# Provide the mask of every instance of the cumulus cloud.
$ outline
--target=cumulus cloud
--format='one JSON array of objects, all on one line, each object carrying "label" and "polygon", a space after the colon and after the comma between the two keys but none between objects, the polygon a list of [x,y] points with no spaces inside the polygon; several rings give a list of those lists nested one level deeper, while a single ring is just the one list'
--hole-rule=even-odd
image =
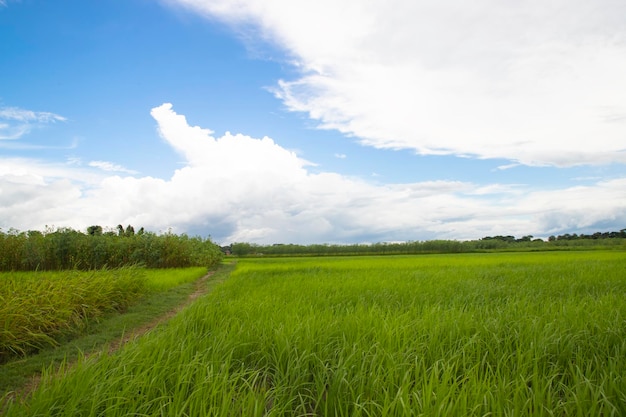
[{"label": "cumulus cloud", "polygon": [[523,184],[513,185],[502,184],[478,185],[461,181],[431,181],[401,184],[375,184],[330,172],[312,173],[307,169],[308,163],[267,137],[259,139],[241,134],[214,135],[210,130],[191,125],[167,103],[151,110],[161,137],[185,159],[185,165],[174,172],[170,179],[130,176],[121,171],[116,176],[98,166],[84,166],[72,159],[63,164],[44,163],[28,159],[0,159],[0,228],[14,227],[21,230],[40,229],[47,225],[83,228],[96,224],[107,226],[130,224],[156,231],[168,230],[207,235],[222,243],[241,241],[265,243],[366,242],[435,239],[471,239],[489,235],[505,234],[545,236],[565,229],[626,224],[626,179],[622,178],[572,188],[533,191]]},{"label": "cumulus cloud", "polygon": [[380,0],[364,2],[359,0],[300,2],[281,0],[168,0],[213,18],[218,18],[284,49],[289,60],[301,73],[300,78],[278,81],[274,91],[290,110],[306,113],[324,129],[335,129],[357,138],[363,145],[393,149],[411,149],[421,154],[448,154],[481,158],[504,158],[524,165],[561,167],[588,164],[626,163],[626,76],[626,26],[622,23],[626,12],[626,3],[620,0],[519,2],[448,0],[444,1]]},{"label": "cumulus cloud", "polygon": [[60,121],[66,121],[65,117],[49,112],[37,112],[14,107],[0,107],[0,140],[11,140],[18,139],[30,132],[33,128],[40,127],[46,124],[53,123]]}]

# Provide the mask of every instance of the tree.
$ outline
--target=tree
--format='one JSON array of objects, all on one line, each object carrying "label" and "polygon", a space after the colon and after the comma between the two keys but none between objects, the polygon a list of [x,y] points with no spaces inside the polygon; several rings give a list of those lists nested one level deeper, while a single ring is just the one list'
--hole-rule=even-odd
[{"label": "tree", "polygon": [[87,231],[88,235],[94,236],[98,236],[102,235],[103,231],[103,230],[102,226],[96,225],[92,225],[87,228]]},{"label": "tree", "polygon": [[120,223],[117,227],[118,232],[118,236],[128,237],[133,236],[134,236],[135,232],[134,227],[130,225],[128,225],[124,230],[124,228]]}]

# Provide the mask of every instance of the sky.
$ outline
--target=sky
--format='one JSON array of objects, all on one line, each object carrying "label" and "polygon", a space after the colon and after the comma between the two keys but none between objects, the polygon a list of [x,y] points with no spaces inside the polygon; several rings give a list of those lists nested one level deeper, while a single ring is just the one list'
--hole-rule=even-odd
[{"label": "sky", "polygon": [[463,1],[459,0],[318,0],[312,3],[283,0],[120,0],[92,1],[0,0],[0,229],[22,231],[66,227],[84,231],[91,224],[113,229],[120,223],[160,233],[169,231],[214,239],[218,243],[352,243],[478,239],[485,236],[508,235],[544,238],[553,235],[626,229],[626,3],[622,0]]}]

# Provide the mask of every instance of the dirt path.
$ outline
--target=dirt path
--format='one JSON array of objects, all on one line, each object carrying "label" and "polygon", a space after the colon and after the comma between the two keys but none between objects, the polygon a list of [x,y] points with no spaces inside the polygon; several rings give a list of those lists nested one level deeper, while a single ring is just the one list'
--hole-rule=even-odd
[{"label": "dirt path", "polygon": [[[198,298],[208,293],[209,289],[206,284],[209,278],[214,275],[215,271],[211,271],[195,282],[195,287],[194,292],[189,295],[186,301],[173,309],[145,324],[132,330],[127,334],[125,334],[120,338],[109,343],[108,353],[113,353],[119,349],[128,342],[140,337],[149,331],[173,317],[183,309],[188,306]],[[97,350],[87,355],[90,356],[102,352]]]},{"label": "dirt path", "polygon": [[[116,352],[127,343],[132,341],[140,337],[161,324],[163,324],[197,299],[210,291],[207,281],[215,274],[215,271],[210,271],[194,283],[195,290],[189,295],[185,301],[169,311],[155,318],[151,321],[143,325],[133,329],[119,338],[110,342],[102,347],[89,352],[84,356],[89,357],[101,354],[106,350],[110,354]],[[42,376],[37,374],[32,376],[28,383],[16,390],[8,394],[4,399],[0,397],[0,415],[2,415],[4,406],[10,402],[23,400],[38,387]]]}]

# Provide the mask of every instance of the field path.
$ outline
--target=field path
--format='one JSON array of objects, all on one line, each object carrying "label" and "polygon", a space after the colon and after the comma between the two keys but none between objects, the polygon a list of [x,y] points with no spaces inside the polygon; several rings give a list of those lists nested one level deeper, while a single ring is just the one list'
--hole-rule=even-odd
[{"label": "field path", "polygon": [[[188,297],[186,301],[151,321],[143,325],[133,329],[128,333],[108,344],[108,352],[113,353],[120,349],[124,345],[130,341],[134,340],[168,320],[195,301],[196,299],[209,292],[209,288],[206,284],[209,278],[214,275],[215,271],[210,271],[195,282],[195,289]],[[88,355],[89,357],[102,352],[102,350],[95,350]]]}]

